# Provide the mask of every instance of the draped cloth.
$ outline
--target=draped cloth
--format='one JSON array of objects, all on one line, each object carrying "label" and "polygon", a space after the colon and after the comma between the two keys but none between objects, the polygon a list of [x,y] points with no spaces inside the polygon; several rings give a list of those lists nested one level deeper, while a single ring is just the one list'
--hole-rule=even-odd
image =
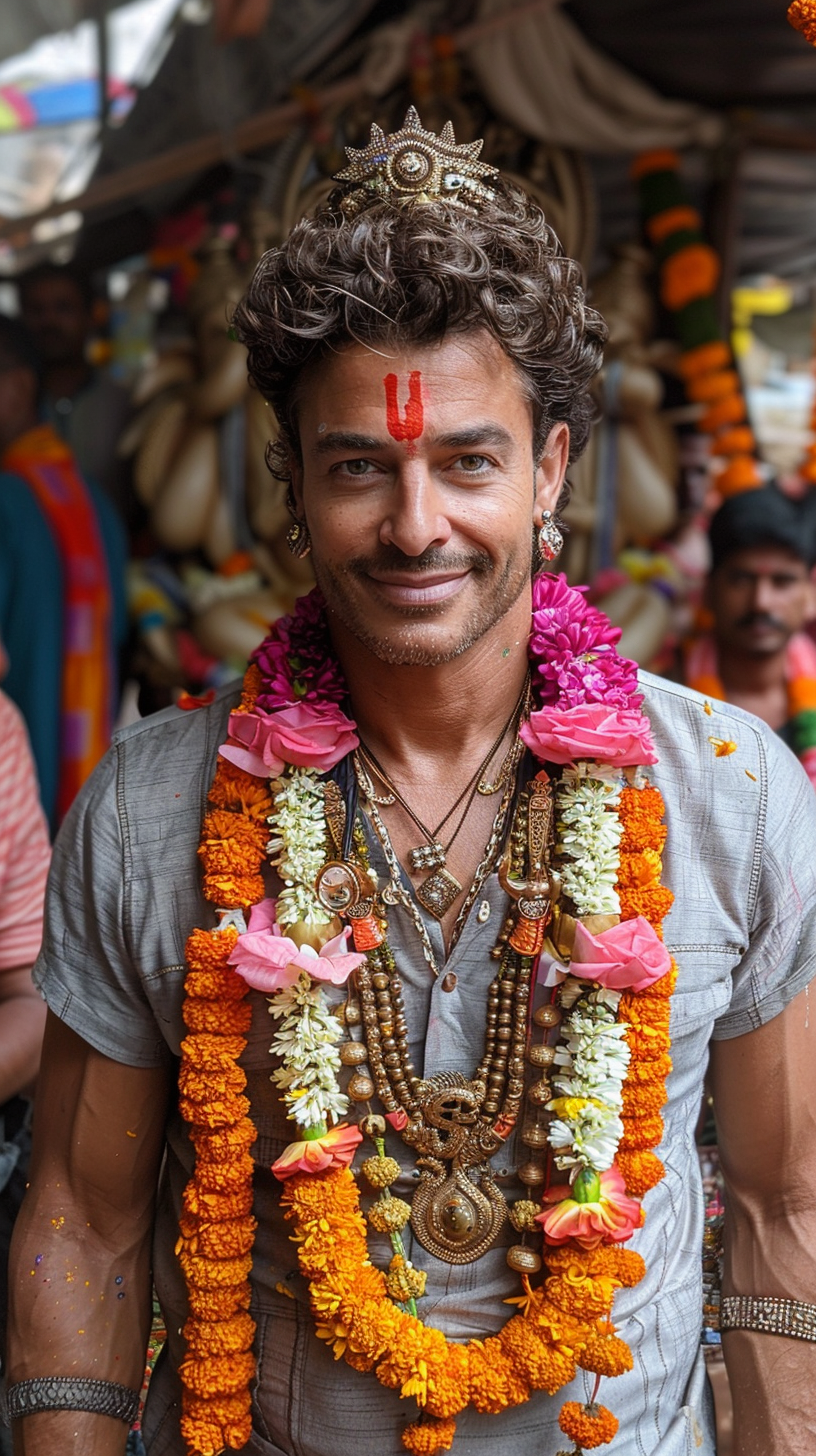
[{"label": "draped cloth", "polygon": [[61,820],[78,791],[109,746],[112,724],[113,665],[111,661],[112,627],[112,594],[104,546],[91,495],[77,468],[71,452],[49,425],[38,426],[17,439],[3,454],[0,467],[23,478],[32,491],[52,533],[61,559],[64,633],[60,707],[60,758],[57,816]]},{"label": "draped cloth", "polygon": [[[468,48],[467,56],[481,89],[496,112],[525,134],[548,143],[599,153],[634,153],[650,148],[716,144],[721,132],[721,121],[712,113],[688,102],[665,99],[619,64],[595,49],[555,3],[535,8],[512,23],[485,36]],[[484,21],[520,7],[519,0],[481,0],[477,20]]]}]

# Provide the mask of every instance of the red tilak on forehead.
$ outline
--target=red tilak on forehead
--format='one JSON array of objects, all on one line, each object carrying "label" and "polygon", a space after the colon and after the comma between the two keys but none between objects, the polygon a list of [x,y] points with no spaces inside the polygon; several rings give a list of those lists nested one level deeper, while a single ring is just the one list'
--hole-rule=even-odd
[{"label": "red tilak on forehead", "polygon": [[388,431],[395,440],[403,442],[411,442],[419,438],[423,431],[423,405],[421,387],[421,372],[414,371],[409,374],[409,397],[405,407],[404,417],[400,417],[400,412],[397,393],[398,387],[398,378],[396,374],[388,374],[384,379],[386,399],[386,414]]}]

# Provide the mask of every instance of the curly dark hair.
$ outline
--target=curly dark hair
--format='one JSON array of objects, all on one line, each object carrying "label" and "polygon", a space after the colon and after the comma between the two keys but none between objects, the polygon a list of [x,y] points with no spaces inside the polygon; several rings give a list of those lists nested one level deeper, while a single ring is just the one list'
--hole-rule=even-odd
[{"label": "curly dark hair", "polygon": [[289,480],[291,459],[301,459],[297,421],[298,384],[305,366],[354,342],[375,346],[438,342],[446,335],[486,329],[516,366],[533,405],[534,447],[538,455],[553,424],[564,420],[571,429],[571,461],[583,451],[595,411],[589,387],[600,366],[607,330],[601,316],[586,303],[579,264],[565,256],[542,211],[520,188],[500,179],[494,184],[496,197],[474,216],[445,202],[397,206],[378,201],[354,217],[343,215],[338,191],[314,217],[299,222],[282,246],[265,253],[232,320],[235,335],[249,348],[249,377],[275,411],[282,436],[267,454],[271,471],[280,479]]}]

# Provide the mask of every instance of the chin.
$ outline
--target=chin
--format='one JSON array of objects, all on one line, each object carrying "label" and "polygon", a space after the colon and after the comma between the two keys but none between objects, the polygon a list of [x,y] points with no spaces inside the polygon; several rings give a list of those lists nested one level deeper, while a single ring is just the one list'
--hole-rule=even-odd
[{"label": "chin", "polygon": [[351,628],[358,641],[380,661],[392,666],[435,667],[458,658],[469,650],[482,634],[469,631],[457,633],[437,631],[425,631],[408,628],[401,631],[379,634],[374,631],[360,630],[355,626]]}]

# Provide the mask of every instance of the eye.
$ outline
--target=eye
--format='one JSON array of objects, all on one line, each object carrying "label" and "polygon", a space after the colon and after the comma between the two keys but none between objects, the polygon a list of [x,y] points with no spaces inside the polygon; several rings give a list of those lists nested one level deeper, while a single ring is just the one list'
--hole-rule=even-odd
[{"label": "eye", "polygon": [[467,473],[475,473],[489,466],[491,462],[486,457],[475,454],[467,454],[458,459],[457,464],[461,469]]},{"label": "eye", "polygon": [[361,477],[369,473],[375,468],[372,463],[364,458],[342,461],[335,469],[356,477]]}]

